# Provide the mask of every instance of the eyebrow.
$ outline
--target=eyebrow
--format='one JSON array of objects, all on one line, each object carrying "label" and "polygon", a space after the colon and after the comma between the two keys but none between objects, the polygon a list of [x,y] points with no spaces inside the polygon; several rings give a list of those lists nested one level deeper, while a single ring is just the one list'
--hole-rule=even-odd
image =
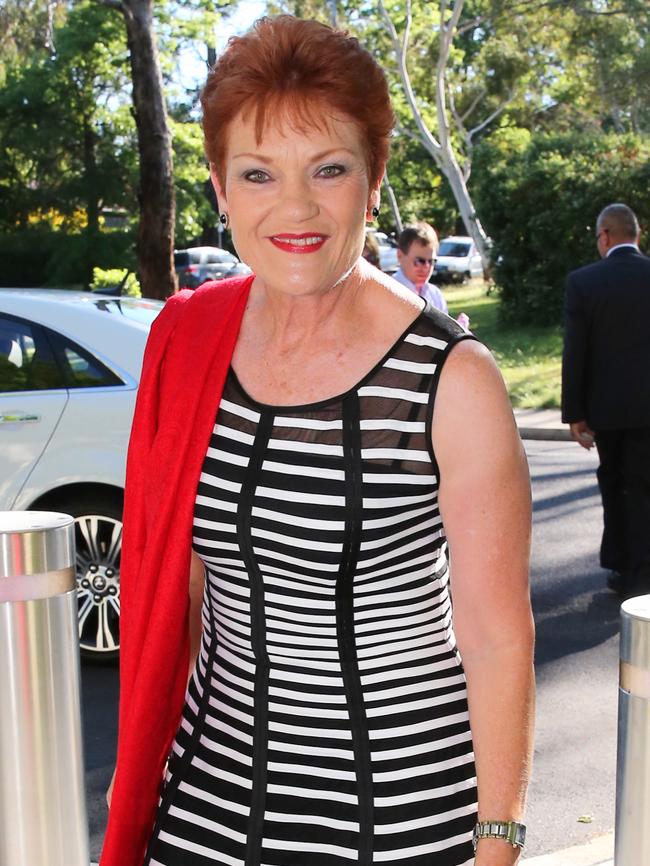
[{"label": "eyebrow", "polygon": [[[345,152],[353,156],[356,156],[355,152],[349,148],[342,146],[343,147],[332,148],[315,154],[310,161],[317,162],[335,153]],[[244,152],[233,155],[233,159],[248,158],[269,164],[273,162],[273,158],[259,153]]]}]

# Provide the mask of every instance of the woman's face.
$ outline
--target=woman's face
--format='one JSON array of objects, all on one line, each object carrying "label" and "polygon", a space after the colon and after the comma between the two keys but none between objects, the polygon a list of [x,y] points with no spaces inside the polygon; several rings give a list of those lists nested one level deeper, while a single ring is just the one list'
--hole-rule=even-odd
[{"label": "woman's face", "polygon": [[340,117],[332,118],[322,130],[309,128],[299,132],[288,122],[272,122],[267,126],[260,144],[256,142],[253,112],[247,118],[240,115],[229,126],[225,166],[225,188],[213,177],[221,210],[228,212],[234,244],[239,255],[268,287],[298,296],[326,292],[352,269],[363,249],[365,220],[368,210],[378,203],[378,188],[371,189],[359,129],[353,121]]}]

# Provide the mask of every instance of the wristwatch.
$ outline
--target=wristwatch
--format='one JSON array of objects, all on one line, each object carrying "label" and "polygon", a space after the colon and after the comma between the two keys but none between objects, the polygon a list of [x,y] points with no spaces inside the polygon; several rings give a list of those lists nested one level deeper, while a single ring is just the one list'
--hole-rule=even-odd
[{"label": "wristwatch", "polygon": [[526,834],[526,828],[524,824],[513,821],[481,821],[476,824],[473,833],[473,845],[475,851],[480,838],[494,838],[501,839],[516,848],[524,849]]}]

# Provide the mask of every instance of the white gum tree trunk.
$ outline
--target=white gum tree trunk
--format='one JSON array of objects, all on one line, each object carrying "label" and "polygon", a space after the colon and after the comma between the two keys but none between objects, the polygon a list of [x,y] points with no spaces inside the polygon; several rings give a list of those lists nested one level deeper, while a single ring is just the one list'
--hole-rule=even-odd
[{"label": "white gum tree trunk", "polygon": [[[467,185],[471,164],[471,143],[473,135],[483,128],[505,108],[505,104],[486,121],[472,130],[466,130],[457,114],[450,112],[447,97],[447,66],[454,38],[457,32],[465,0],[440,0],[440,49],[435,71],[435,85],[437,128],[434,134],[429,128],[422,115],[412,85],[407,64],[412,17],[411,0],[406,0],[404,29],[400,37],[382,0],[379,0],[379,8],[394,49],[403,90],[415,123],[415,131],[401,130],[423,145],[449,183],[467,233],[474,241],[481,257],[485,273],[490,271],[489,240],[475,210]],[[465,169],[462,168],[450,132],[452,122],[468,147],[468,151],[465,155]]]}]

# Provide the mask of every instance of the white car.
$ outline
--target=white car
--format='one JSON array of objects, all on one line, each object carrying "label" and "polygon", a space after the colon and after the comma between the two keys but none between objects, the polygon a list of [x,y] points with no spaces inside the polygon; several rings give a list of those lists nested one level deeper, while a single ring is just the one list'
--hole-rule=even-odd
[{"label": "white car", "polygon": [[455,281],[463,281],[471,277],[483,277],[483,269],[481,257],[472,238],[465,236],[450,236],[441,240],[437,254],[434,269],[434,275],[441,283],[446,280]]},{"label": "white car", "polygon": [[79,604],[79,630],[82,655],[87,658],[114,658],[119,652],[119,574],[126,451],[145,344],[151,324],[164,304],[159,301],[55,290],[0,289],[0,510],[48,510],[69,513],[75,518]]},{"label": "white car", "polygon": [[397,251],[398,246],[396,241],[385,233],[374,228],[370,228],[366,231],[373,234],[379,246],[380,268],[384,273],[393,274],[398,270],[399,266]]}]

